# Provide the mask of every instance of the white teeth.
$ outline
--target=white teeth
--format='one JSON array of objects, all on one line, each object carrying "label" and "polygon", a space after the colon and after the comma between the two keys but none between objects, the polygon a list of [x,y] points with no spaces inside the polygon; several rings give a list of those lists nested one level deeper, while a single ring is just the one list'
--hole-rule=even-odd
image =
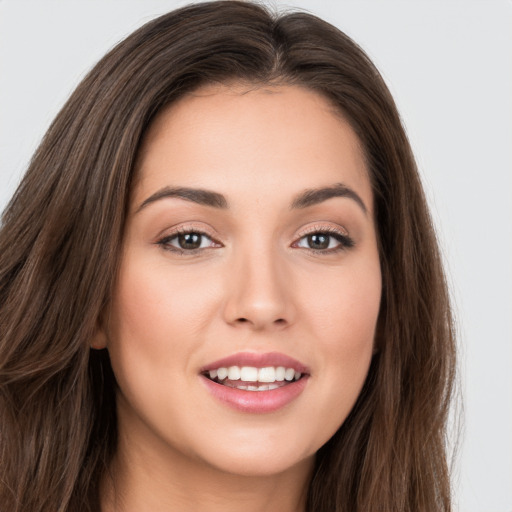
[{"label": "white teeth", "polygon": [[236,380],[240,379],[241,374],[240,369],[238,366],[230,366],[228,370],[228,379],[231,380]]},{"label": "white teeth", "polygon": [[265,368],[260,368],[258,372],[258,381],[261,382],[275,382],[275,371],[274,367],[263,367]]},{"label": "white teeth", "polygon": [[242,367],[240,371],[240,376],[241,380],[248,382],[256,382],[258,379],[258,369],[254,367]]},{"label": "white teeth", "polygon": [[224,384],[225,386],[241,390],[256,391],[267,391],[277,389],[283,386],[278,384],[273,383],[260,385],[248,385],[236,384],[230,381],[226,381]]},{"label": "white teeth", "polygon": [[[295,370],[292,368],[287,368],[285,372],[285,380],[290,381],[291,381],[294,379],[295,375]],[[219,370],[219,379],[220,377],[220,368]]]},{"label": "white teeth", "polygon": [[272,386],[235,386],[240,389],[247,389],[253,391],[275,389],[279,386],[272,383],[286,381],[290,382],[301,378],[302,374],[293,368],[286,368],[281,366],[277,367],[270,366],[261,368],[244,366],[245,367],[233,366],[229,367],[222,367],[208,371],[209,378],[213,380],[216,379],[220,382],[227,378],[230,381],[236,381],[240,380],[246,383],[255,383],[257,382],[270,384]]},{"label": "white teeth", "polygon": [[217,372],[217,376],[219,380],[223,380],[227,377],[228,373],[228,369],[224,367],[220,367],[222,368],[218,368]]}]

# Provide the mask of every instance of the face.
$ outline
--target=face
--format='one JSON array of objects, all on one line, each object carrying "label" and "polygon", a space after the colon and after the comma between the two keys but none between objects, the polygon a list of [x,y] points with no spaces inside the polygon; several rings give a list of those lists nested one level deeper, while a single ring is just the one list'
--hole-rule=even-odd
[{"label": "face", "polygon": [[381,277],[372,207],[372,192],[361,149],[351,128],[323,97],[302,88],[285,86],[257,89],[221,86],[205,88],[180,100],[158,116],[147,134],[138,159],[138,174],[126,226],[122,258],[116,288],[103,331],[118,384],[119,435],[159,457],[178,458],[226,472],[249,475],[273,475],[308,460],[339,428],[356,402],[370,365],[381,292]]}]

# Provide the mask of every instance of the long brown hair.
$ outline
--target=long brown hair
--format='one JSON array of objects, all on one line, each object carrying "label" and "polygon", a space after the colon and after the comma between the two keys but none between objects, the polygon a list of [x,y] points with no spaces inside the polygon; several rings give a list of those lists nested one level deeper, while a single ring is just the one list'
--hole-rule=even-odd
[{"label": "long brown hair", "polygon": [[107,54],[76,89],[51,126],[33,158],[24,179],[4,213],[0,235],[0,508],[2,512],[71,512],[99,510],[99,484],[116,449],[115,383],[107,352],[90,350],[89,344],[115,281],[127,205],[140,141],[155,115],[165,106],[202,85],[236,80],[254,84],[285,83],[315,90],[331,100],[350,123],[361,141],[373,190],[384,289],[377,329],[377,348],[362,393],[348,418],[328,443],[319,450],[308,496],[308,511],[450,511],[450,489],[445,450],[445,429],[454,373],[454,339],[449,302],[438,247],[414,159],[392,97],[380,75],[363,51],[347,36],[324,21],[303,12],[277,15],[258,5],[233,0],[187,6],[147,23]]}]

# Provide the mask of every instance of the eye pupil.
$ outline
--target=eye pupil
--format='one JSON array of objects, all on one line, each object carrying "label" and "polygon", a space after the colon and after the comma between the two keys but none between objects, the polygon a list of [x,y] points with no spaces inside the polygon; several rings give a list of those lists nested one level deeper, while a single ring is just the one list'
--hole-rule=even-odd
[{"label": "eye pupil", "polygon": [[313,249],[327,249],[329,246],[329,240],[330,236],[325,234],[314,234],[308,235],[307,239],[309,247]]},{"label": "eye pupil", "polygon": [[178,235],[178,241],[180,248],[185,249],[198,249],[201,245],[201,239],[202,235],[195,233],[186,233]]}]

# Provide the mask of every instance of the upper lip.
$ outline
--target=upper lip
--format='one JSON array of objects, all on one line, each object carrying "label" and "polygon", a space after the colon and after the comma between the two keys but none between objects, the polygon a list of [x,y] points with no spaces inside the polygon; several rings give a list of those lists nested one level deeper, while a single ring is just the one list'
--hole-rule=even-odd
[{"label": "upper lip", "polygon": [[200,373],[205,372],[223,367],[238,366],[247,366],[260,368],[265,367],[277,367],[281,366],[287,368],[291,368],[303,374],[310,374],[309,370],[304,364],[293,358],[284,354],[276,352],[259,353],[251,352],[236,353],[213,362],[209,363],[201,368]]}]

